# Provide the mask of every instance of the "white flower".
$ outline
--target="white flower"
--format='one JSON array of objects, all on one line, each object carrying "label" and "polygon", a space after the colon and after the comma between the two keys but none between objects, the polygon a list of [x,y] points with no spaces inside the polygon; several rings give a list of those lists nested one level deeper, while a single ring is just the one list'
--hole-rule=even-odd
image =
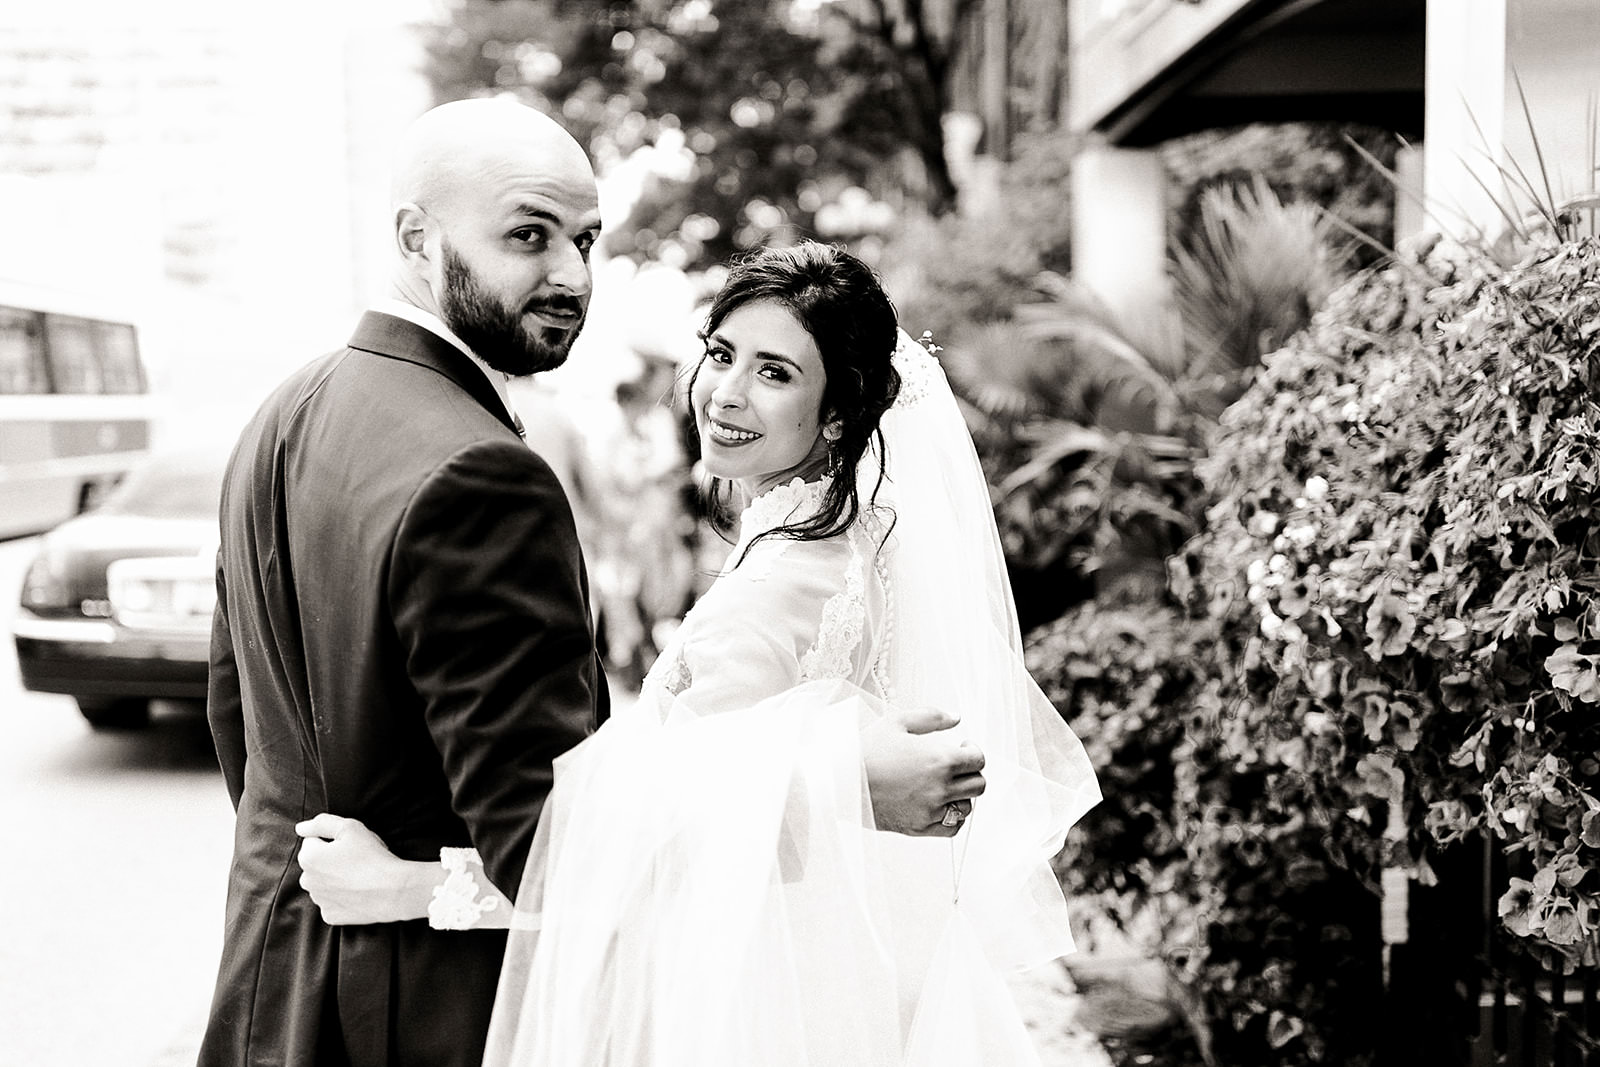
[{"label": "white flower", "polygon": [[1290,565],[1288,557],[1281,553],[1275,553],[1268,561],[1268,567],[1270,572],[1277,573],[1288,570]]},{"label": "white flower", "polygon": [[1320,475],[1316,475],[1307,480],[1304,487],[1304,494],[1307,499],[1314,502],[1322,500],[1327,494],[1329,487],[1327,480]]},{"label": "white flower", "polygon": [[1277,530],[1278,516],[1273,513],[1265,511],[1258,511],[1250,519],[1248,531],[1252,536],[1263,537],[1271,536]]},{"label": "white flower", "polygon": [[1352,400],[1344,405],[1340,413],[1343,421],[1348,422],[1359,422],[1361,415],[1361,407],[1357,402]]},{"label": "white flower", "polygon": [[1293,545],[1303,548],[1314,543],[1317,537],[1317,530],[1314,524],[1308,523],[1299,523],[1285,528],[1284,536],[1288,538]]},{"label": "white flower", "polygon": [[1277,638],[1284,626],[1284,621],[1269,608],[1263,609],[1259,628],[1263,636],[1270,640]]},{"label": "white flower", "polygon": [[1264,580],[1268,573],[1266,561],[1258,558],[1251,561],[1247,569],[1246,577],[1250,584],[1257,585]]}]

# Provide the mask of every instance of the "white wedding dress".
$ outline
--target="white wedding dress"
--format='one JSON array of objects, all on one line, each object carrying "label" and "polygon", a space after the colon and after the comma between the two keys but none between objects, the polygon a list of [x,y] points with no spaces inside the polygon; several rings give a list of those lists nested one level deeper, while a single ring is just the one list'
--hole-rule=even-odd
[{"label": "white wedding dress", "polygon": [[[940,368],[907,338],[895,358],[905,384],[884,425],[889,457],[879,502],[840,536],[810,543],[756,535],[815,512],[824,484],[795,481],[766,493],[744,512],[729,569],[694,607],[646,679],[640,699],[556,763],[556,777],[510,923],[513,930],[489,1039],[486,1067],[984,1067],[1038,1063],[1004,981],[1007,973],[1071,951],[1065,903],[1049,865],[1068,828],[1100,795],[1081,747],[1027,675],[982,474]],[[862,726],[890,706],[936,705],[962,716],[958,730],[985,752],[988,789],[956,838],[913,838],[874,830],[859,750]],[[452,879],[460,925],[507,923],[468,865]],[[879,482],[877,452],[860,479],[864,505]]]}]

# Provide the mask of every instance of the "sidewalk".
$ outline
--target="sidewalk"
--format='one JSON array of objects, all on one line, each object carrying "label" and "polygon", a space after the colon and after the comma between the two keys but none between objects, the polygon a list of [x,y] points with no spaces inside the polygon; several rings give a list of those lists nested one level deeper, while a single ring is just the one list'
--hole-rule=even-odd
[{"label": "sidewalk", "polygon": [[1038,1049],[1043,1067],[1111,1067],[1112,1062],[1095,1036],[1078,1023],[1082,1000],[1065,964],[1059,960],[1019,975],[1011,984],[1018,1006]]}]

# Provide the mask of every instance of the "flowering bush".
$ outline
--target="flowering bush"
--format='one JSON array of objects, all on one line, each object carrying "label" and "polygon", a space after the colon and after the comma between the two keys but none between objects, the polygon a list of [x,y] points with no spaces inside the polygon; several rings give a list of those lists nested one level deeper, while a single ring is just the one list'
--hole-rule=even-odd
[{"label": "flowering bush", "polygon": [[1088,898],[1167,965],[1170,988],[1207,1063],[1368,1063],[1372,1031],[1347,1023],[1374,1011],[1380,988],[1376,901],[1354,874],[1327,860],[1323,843],[1327,827],[1291,797],[1273,792],[1264,761],[1239,759],[1239,738],[1217,729],[1211,657],[1219,627],[1211,620],[1190,618],[1173,603],[1149,603],[1118,610],[1091,601],[1031,637],[1028,663],[1053,701],[1068,712],[1100,776],[1105,800],[1075,828],[1057,866],[1063,882],[1078,899]]},{"label": "flowering bush", "polygon": [[1126,919],[1160,913],[1157,945],[1203,1007],[1220,1062],[1365,1062],[1375,1033],[1363,1023],[1381,989],[1377,929],[1380,871],[1400,866],[1427,884],[1442,848],[1487,834],[1530,867],[1497,902],[1505,932],[1551,964],[1593,964],[1600,952],[1600,886],[1589,873],[1600,853],[1600,365],[1600,241],[1557,244],[1510,270],[1460,251],[1399,260],[1346,284],[1228,411],[1198,472],[1207,494],[1206,530],[1171,561],[1171,602],[1117,612],[1091,604],[1034,637],[1030,661],[1106,775],[1106,802],[1087,818],[1061,868],[1072,889],[1105,896]]},{"label": "flowering bush", "polygon": [[1600,854],[1600,730],[1594,713],[1600,700],[1600,516],[1595,507],[1600,474],[1600,243],[1561,244],[1508,271],[1444,256],[1366,277],[1271,362],[1256,389],[1227,415],[1223,434],[1201,474],[1215,496],[1207,534],[1188,550],[1194,586],[1239,666],[1218,679],[1217,696],[1246,747],[1275,736],[1277,777],[1295,784],[1336,825],[1338,812],[1396,805],[1406,827],[1386,856],[1382,837],[1359,825],[1333,838],[1361,856],[1409,865],[1426,882],[1435,849],[1486,830],[1533,862],[1534,878],[1516,882],[1499,904],[1507,929],[1545,956],[1572,964],[1600,959],[1600,886],[1584,876]]}]

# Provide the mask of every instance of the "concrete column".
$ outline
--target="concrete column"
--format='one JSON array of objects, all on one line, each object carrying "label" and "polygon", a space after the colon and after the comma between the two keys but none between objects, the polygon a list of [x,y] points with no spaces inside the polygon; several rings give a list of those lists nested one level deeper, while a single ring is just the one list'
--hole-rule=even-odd
[{"label": "concrete column", "polygon": [[[1596,135],[1591,102],[1600,91],[1600,7],[1591,0],[1428,0],[1424,186],[1433,228],[1460,238],[1478,232],[1493,236],[1506,226],[1498,201],[1521,216],[1533,211],[1534,203],[1503,176],[1499,166],[1524,173],[1541,201],[1552,198],[1557,202],[1596,189],[1600,182],[1588,149]],[[1517,80],[1528,98],[1526,115]]]},{"label": "concrete column", "polygon": [[1125,328],[1141,337],[1156,337],[1169,329],[1171,304],[1167,265],[1167,176],[1157,151],[1094,146],[1087,148],[1075,158],[1072,177],[1072,272],[1076,280],[1085,285],[1111,308]]},{"label": "concrete column", "polygon": [[1502,187],[1495,164],[1504,138],[1506,0],[1428,0],[1426,19],[1424,197],[1430,217],[1429,228],[1463,239],[1478,231],[1493,234],[1501,217],[1488,191]]},{"label": "concrete column", "polygon": [[1397,150],[1394,168],[1399,187],[1395,190],[1394,235],[1395,247],[1399,249],[1401,242],[1427,232],[1437,230],[1437,225],[1432,223],[1423,207],[1424,169],[1424,149],[1418,145],[1406,145]]}]

